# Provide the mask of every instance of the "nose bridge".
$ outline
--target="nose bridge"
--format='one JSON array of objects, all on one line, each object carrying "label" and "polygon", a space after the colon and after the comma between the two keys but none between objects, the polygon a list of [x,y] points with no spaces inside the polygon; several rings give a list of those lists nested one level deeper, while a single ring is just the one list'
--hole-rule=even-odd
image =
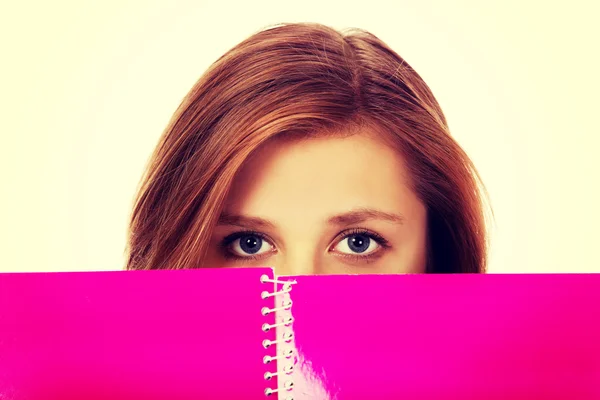
[{"label": "nose bridge", "polygon": [[317,274],[320,268],[320,260],[319,253],[315,245],[308,242],[304,242],[300,243],[296,243],[287,247],[285,252],[282,256],[281,261],[275,268],[275,273],[278,275],[312,275]]}]

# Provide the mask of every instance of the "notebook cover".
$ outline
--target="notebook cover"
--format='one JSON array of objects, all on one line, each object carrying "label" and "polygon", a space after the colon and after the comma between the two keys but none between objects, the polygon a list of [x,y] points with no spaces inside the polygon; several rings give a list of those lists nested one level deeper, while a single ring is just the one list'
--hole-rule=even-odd
[{"label": "notebook cover", "polygon": [[291,291],[294,341],[288,345],[295,348],[292,394],[294,399],[349,400],[361,399],[446,400],[600,400],[600,275],[490,275],[307,276],[295,277],[297,283]]},{"label": "notebook cover", "polygon": [[262,316],[261,311],[266,302],[260,296],[266,285],[259,281],[262,274],[272,277],[272,269],[201,269],[177,271],[144,271],[0,274],[0,400],[119,400],[264,399],[265,382],[264,375],[269,366],[263,365],[265,332],[261,330],[262,323],[274,321],[273,316]]}]

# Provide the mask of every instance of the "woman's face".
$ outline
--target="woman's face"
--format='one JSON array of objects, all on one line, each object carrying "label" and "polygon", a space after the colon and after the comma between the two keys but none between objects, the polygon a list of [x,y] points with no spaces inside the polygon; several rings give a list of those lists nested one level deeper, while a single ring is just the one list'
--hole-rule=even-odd
[{"label": "woman's face", "polygon": [[259,149],[236,176],[219,222],[212,235],[207,262],[209,267],[271,266],[280,275],[383,273],[419,273],[425,271],[426,257],[426,209],[410,189],[407,170],[400,154],[369,134],[356,134],[348,137],[327,137],[315,139],[274,141]]}]

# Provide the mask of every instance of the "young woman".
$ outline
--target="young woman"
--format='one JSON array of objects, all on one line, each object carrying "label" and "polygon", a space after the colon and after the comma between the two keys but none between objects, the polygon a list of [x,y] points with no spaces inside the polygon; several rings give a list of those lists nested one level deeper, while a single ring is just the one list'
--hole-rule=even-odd
[{"label": "young woman", "polygon": [[287,24],[258,32],[226,53],[197,82],[177,110],[158,145],[141,186],[131,220],[127,269],[165,269],[272,265],[280,275],[356,273],[434,273],[485,272],[486,260],[486,232],[481,184],[472,162],[451,136],[440,106],[421,77],[397,54],[371,33],[360,30],[341,32],[319,24]]}]

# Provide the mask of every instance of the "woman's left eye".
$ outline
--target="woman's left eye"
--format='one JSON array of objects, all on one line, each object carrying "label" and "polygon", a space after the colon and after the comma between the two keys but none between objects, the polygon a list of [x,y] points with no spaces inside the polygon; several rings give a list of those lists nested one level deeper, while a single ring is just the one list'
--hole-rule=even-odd
[{"label": "woman's left eye", "polygon": [[346,236],[332,248],[335,251],[343,254],[356,255],[365,255],[370,254],[378,250],[381,246],[372,236],[366,233],[359,233]]}]

